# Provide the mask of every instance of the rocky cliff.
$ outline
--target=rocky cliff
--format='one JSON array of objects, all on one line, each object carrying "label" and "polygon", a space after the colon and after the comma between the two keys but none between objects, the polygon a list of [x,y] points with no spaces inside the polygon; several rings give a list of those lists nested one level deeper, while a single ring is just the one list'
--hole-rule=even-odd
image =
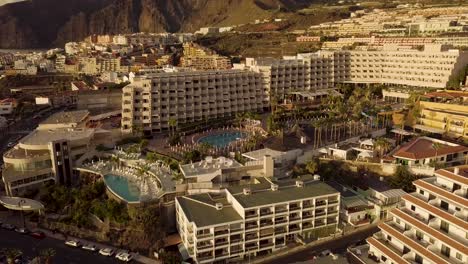
[{"label": "rocky cliff", "polygon": [[60,46],[66,42],[80,40],[90,34],[145,32],[163,32],[194,31],[203,26],[246,23],[255,19],[271,17],[273,13],[279,10],[290,11],[309,5],[316,0],[65,0],[30,0],[23,2],[13,3],[0,7],[0,48],[26,48]]}]

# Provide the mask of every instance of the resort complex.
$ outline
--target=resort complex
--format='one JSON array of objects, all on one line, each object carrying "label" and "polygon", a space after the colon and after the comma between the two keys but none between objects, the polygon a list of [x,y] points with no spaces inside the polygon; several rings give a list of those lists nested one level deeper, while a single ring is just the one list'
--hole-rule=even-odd
[{"label": "resort complex", "polygon": [[[47,50],[0,50],[0,247],[0,263],[59,263],[114,263],[114,257],[120,261],[139,263],[203,263],[441,264],[468,264],[468,8],[465,1],[408,0],[402,1],[229,0],[203,1],[94,1],[81,5],[56,0],[40,1],[36,0],[5,4],[0,0],[0,47],[48,47],[59,44],[64,46]],[[38,32],[50,15],[47,32]],[[62,239],[68,247],[58,246]]]}]

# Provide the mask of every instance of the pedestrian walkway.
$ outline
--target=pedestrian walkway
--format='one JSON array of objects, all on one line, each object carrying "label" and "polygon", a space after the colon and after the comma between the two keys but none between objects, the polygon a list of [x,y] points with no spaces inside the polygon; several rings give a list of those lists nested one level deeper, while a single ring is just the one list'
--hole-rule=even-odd
[{"label": "pedestrian walkway", "polygon": [[[70,236],[67,236],[61,233],[55,233],[49,230],[41,228],[36,228],[35,230],[44,232],[45,235],[52,238],[65,241],[66,240],[71,240],[71,239],[79,241],[83,245],[88,244],[92,244],[99,248],[110,248],[114,250],[114,252],[117,252],[121,250],[121,249],[115,247],[100,243]],[[158,260],[152,259],[151,258],[140,255],[137,253],[132,253],[133,256],[135,261],[144,264],[162,264],[162,262]]]}]

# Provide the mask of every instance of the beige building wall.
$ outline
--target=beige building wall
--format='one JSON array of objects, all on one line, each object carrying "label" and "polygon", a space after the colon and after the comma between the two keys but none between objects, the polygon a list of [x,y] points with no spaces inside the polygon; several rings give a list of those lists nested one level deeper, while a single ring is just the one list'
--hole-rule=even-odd
[{"label": "beige building wall", "polygon": [[237,112],[260,111],[264,109],[263,94],[260,76],[253,72],[233,70],[227,71],[204,71],[165,73],[156,74],[149,79],[135,82],[123,88],[122,107],[122,126],[123,132],[132,132],[137,128],[149,133],[165,131],[169,130],[169,120],[173,119],[180,124],[231,116]]}]

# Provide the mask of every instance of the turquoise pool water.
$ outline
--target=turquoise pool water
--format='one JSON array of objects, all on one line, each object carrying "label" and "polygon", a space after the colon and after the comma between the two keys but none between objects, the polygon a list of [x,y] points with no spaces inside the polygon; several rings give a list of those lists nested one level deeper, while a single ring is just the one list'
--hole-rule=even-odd
[{"label": "turquoise pool water", "polygon": [[230,132],[211,135],[203,137],[198,140],[199,143],[207,143],[213,146],[218,147],[224,147],[235,141],[240,138],[244,138],[246,134],[238,131],[236,132]]},{"label": "turquoise pool water", "polygon": [[123,199],[128,202],[139,202],[140,200],[140,191],[138,187],[134,184],[128,181],[125,177],[109,174],[104,176],[104,179],[105,183],[110,190]]}]

